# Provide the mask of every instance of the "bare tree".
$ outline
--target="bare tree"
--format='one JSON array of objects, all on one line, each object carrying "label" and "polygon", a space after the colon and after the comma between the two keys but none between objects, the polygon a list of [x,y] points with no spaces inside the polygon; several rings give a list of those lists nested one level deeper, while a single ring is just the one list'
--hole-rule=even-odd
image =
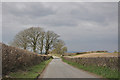
[{"label": "bare tree", "polygon": [[67,47],[65,45],[62,49],[62,56],[66,51],[67,53]]},{"label": "bare tree", "polygon": [[37,46],[37,44],[38,46],[40,42],[42,46],[43,44],[43,43],[39,41],[43,41],[38,39],[42,39],[44,31],[42,28],[38,27],[33,27],[29,28],[18,33],[15,37],[12,43],[13,46],[19,47],[25,49],[29,48],[28,47],[32,48],[33,52],[36,52]]},{"label": "bare tree", "polygon": [[45,47],[45,54],[48,54],[49,48],[50,50],[53,46],[53,45],[56,41],[59,36],[60,35],[58,35],[52,31],[47,31],[45,37],[45,44],[46,42]]},{"label": "bare tree", "polygon": [[53,52],[57,54],[62,54],[60,55],[65,54],[63,53],[67,51],[67,47],[65,47],[65,45],[64,41],[60,40],[57,40],[55,44],[54,42],[54,47]]},{"label": "bare tree", "polygon": [[48,54],[50,49],[56,49],[54,50],[58,52],[55,52],[59,54],[66,52],[64,51],[67,51],[67,48],[63,46],[65,45],[63,41],[62,40],[58,40],[59,35],[58,35],[52,31],[49,31],[45,32],[43,28],[37,27],[32,27],[27,29],[26,29],[18,33],[15,37],[12,43],[13,46],[19,47],[24,49],[28,49],[28,48],[32,50],[34,52],[40,52],[42,55],[43,50],[45,50],[45,54],[47,55]]},{"label": "bare tree", "polygon": [[37,47],[39,51],[40,49],[40,54],[42,54],[44,46],[45,33],[44,30],[41,34],[41,36],[38,40],[38,44]]},{"label": "bare tree", "polygon": [[28,39],[27,31],[25,30],[20,32],[15,36],[15,37],[13,41],[12,40],[11,45],[17,47],[25,49],[27,49],[29,40]]},{"label": "bare tree", "polygon": [[28,29],[27,28],[27,32],[29,36],[28,37],[30,46],[33,50],[33,52],[36,52],[37,46],[37,44],[41,43],[39,41],[40,37],[41,39],[42,34],[44,31],[42,28],[38,27],[32,27]]}]

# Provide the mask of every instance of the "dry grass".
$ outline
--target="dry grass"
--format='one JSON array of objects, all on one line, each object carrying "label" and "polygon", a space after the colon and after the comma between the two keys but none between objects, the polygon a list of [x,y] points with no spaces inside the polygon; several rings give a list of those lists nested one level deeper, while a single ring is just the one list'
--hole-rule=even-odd
[{"label": "dry grass", "polygon": [[83,54],[74,56],[72,56],[76,58],[77,57],[118,57],[118,53],[86,53],[88,54]]}]

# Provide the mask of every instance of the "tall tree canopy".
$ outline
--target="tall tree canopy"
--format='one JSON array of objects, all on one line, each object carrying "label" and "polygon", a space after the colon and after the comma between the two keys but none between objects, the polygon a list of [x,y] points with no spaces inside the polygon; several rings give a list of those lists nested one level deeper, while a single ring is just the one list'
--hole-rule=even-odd
[{"label": "tall tree canopy", "polygon": [[63,55],[67,50],[67,46],[66,48],[65,45],[64,41],[60,40],[57,40],[55,44],[54,42],[54,46],[53,53],[59,54]]},{"label": "tall tree canopy", "polygon": [[47,31],[46,34],[45,38],[46,40],[45,50],[45,54],[48,54],[49,49],[51,49],[52,48],[54,43],[56,42],[58,37],[60,36],[58,35],[52,31]]},{"label": "tall tree canopy", "polygon": [[[64,50],[60,48],[63,48],[64,44],[64,43],[63,41],[58,39],[60,36],[52,31],[49,31],[45,32],[43,28],[37,27],[32,27],[27,29],[26,29],[22,31],[17,34],[12,42],[12,45],[20,48],[31,50],[34,52],[38,52],[42,54],[44,49],[45,54],[48,54],[50,49],[55,49],[59,51],[60,51],[61,50],[62,52],[66,50],[65,48]],[[58,51],[57,53],[59,53]],[[58,49],[59,47],[59,50]]]}]

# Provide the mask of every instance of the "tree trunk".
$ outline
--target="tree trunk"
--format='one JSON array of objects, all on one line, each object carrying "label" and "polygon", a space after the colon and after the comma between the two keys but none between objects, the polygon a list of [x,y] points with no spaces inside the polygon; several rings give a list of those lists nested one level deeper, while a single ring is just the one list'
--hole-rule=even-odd
[{"label": "tree trunk", "polygon": [[34,45],[33,50],[33,52],[36,52],[36,45]]},{"label": "tree trunk", "polygon": [[49,48],[47,46],[45,54],[48,55]]},{"label": "tree trunk", "polygon": [[41,45],[40,52],[42,55],[43,48],[43,44],[44,46],[43,41],[43,40],[42,38]]}]

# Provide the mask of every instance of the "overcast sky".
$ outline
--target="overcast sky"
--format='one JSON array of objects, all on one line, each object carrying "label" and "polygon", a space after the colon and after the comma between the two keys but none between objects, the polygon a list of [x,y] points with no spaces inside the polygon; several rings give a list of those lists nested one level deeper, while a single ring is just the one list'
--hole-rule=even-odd
[{"label": "overcast sky", "polygon": [[105,50],[112,51],[117,50],[118,46],[118,3],[116,2],[90,2],[58,2],[60,3],[55,2],[49,3],[51,2],[46,3],[45,2],[41,3],[43,2],[21,3],[11,3],[5,2],[7,3],[2,3],[2,21],[3,19],[2,26],[3,30],[2,34],[3,38],[2,41],[7,44],[11,41],[12,41],[15,35],[20,31],[28,28],[33,26],[34,27],[39,27],[37,26],[44,28],[47,32],[47,30],[51,30],[60,35],[61,36],[60,38],[65,41],[67,48],[68,46],[68,51],[84,51],[101,50]]}]

